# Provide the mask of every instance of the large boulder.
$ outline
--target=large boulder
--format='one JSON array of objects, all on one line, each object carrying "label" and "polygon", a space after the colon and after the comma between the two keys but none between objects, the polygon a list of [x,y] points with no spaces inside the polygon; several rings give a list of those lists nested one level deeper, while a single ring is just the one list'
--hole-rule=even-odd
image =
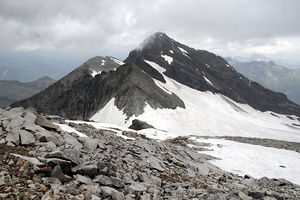
[{"label": "large boulder", "polygon": [[151,125],[150,125],[147,123],[143,121],[136,119],[134,121],[133,119],[131,126],[130,124],[129,128],[135,130],[139,130],[151,128],[155,128]]}]

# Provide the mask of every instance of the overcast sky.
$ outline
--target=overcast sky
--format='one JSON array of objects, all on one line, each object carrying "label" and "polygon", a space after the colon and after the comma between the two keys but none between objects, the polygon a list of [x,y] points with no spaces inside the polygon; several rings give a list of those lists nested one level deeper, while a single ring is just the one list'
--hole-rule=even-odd
[{"label": "overcast sky", "polygon": [[279,57],[283,59],[291,59],[300,61],[300,0],[209,0],[205,1],[199,0],[158,0],[154,1],[134,0],[94,0],[48,0],[28,0],[24,1],[0,0],[0,51],[5,52],[27,52],[50,51],[59,53],[64,52],[89,57],[97,55],[111,55],[123,59],[127,56],[129,51],[134,48],[148,36],[157,31],[165,32],[171,37],[194,48],[208,50],[221,55],[238,56],[245,56],[255,53],[261,53],[273,57]]}]

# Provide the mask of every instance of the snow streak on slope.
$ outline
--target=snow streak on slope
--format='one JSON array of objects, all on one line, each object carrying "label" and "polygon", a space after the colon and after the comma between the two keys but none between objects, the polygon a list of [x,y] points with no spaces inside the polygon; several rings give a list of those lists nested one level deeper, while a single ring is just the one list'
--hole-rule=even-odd
[{"label": "snow streak on slope", "polygon": [[126,116],[127,115],[123,114],[122,110],[119,110],[115,105],[115,98],[112,98],[105,106],[104,108],[103,108],[93,116],[90,119],[94,121],[105,123],[110,123],[123,126],[125,125]]},{"label": "snow streak on slope", "polygon": [[227,171],[241,175],[247,174],[255,178],[267,177],[278,178],[284,178],[292,182],[300,185],[300,154],[296,152],[292,151],[261,146],[235,142],[222,139],[209,139],[189,138],[198,142],[203,143],[209,143],[213,145],[209,149],[214,151],[202,151],[199,153],[204,153],[222,159],[220,160],[215,160],[211,161],[211,163]]},{"label": "snow streak on slope", "polygon": [[120,65],[126,64],[125,63],[117,59],[111,57],[112,60],[116,63]]},{"label": "snow streak on slope", "polygon": [[86,135],[69,126],[65,124],[61,124],[55,123],[53,123],[61,128],[61,130],[71,133],[73,133],[71,132],[75,133],[80,137],[87,137]]}]

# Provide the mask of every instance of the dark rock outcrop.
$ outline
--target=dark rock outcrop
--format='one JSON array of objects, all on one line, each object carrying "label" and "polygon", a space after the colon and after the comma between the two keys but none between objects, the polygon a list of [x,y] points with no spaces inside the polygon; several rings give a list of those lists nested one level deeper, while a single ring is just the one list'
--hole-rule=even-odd
[{"label": "dark rock outcrop", "polygon": [[[135,115],[137,116],[143,113],[146,103],[155,109],[160,108],[169,108],[174,109],[179,106],[184,108],[184,104],[182,100],[174,94],[168,94],[155,84],[151,77],[133,64],[126,64],[114,70],[108,72],[104,71],[100,74],[93,77],[91,73],[90,65],[91,59],[85,64],[84,64],[68,75],[55,83],[50,87],[36,95],[25,100],[16,103],[11,106],[34,107],[37,111],[49,114],[59,115],[65,117],[88,119],[105,106],[111,99],[115,99],[115,104],[119,110],[122,110],[128,117]],[[101,61],[98,65],[93,62],[93,67],[98,66],[102,67],[102,58]],[[107,68],[113,68],[108,64]]]},{"label": "dark rock outcrop", "polygon": [[143,121],[136,119],[134,121],[133,119],[131,126],[130,124],[129,128],[135,130],[139,130],[151,128],[155,128],[151,125],[150,125],[147,123]]}]

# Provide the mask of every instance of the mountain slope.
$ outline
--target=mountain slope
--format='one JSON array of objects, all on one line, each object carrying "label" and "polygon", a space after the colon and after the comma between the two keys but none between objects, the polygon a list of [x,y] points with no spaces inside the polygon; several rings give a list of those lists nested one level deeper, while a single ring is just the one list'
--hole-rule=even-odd
[{"label": "mountain slope", "polygon": [[37,93],[46,88],[55,82],[56,81],[49,77],[43,77],[39,79],[31,82],[27,82],[11,81],[6,81],[0,80],[0,107],[4,107],[9,105],[15,102],[29,97]]},{"label": "mountain slope", "polygon": [[265,87],[275,91],[281,92],[288,96],[288,98],[295,102],[295,103],[300,104],[300,93],[299,89],[300,83],[300,69],[292,69],[286,68],[275,63],[271,61],[267,62],[263,61],[255,61],[241,62],[230,58],[226,58],[231,65],[239,72],[248,78],[257,82],[261,84]]},{"label": "mountain slope", "polygon": [[169,94],[159,87],[155,83],[147,74],[132,64],[127,64],[120,66],[122,62],[110,57],[96,57],[89,60],[85,63],[50,87],[38,94],[25,100],[13,104],[13,106],[24,106],[26,107],[33,106],[39,111],[47,113],[70,117],[73,117],[86,119],[92,117],[96,112],[104,107],[111,99],[115,99],[114,103],[119,110],[123,110],[127,118],[143,113],[143,109],[148,103],[153,109],[162,108],[168,108],[175,109],[177,106],[184,107],[184,103],[174,94]]},{"label": "mountain slope", "polygon": [[74,117],[125,126],[129,126],[132,121],[137,118],[150,124],[157,128],[154,132],[158,137],[167,137],[171,135],[238,135],[262,137],[300,141],[299,130],[299,106],[291,102],[282,93],[276,93],[264,88],[258,84],[249,80],[237,72],[222,58],[206,51],[196,50],[179,43],[162,33],[156,33],[130,53],[124,64],[110,57],[96,57],[91,59],[47,89],[32,97],[14,104],[13,106],[35,107],[38,111],[50,114],[55,114],[67,117]]},{"label": "mountain slope", "polygon": [[272,111],[284,114],[294,114],[300,116],[300,107],[287,99],[287,97],[283,94],[274,92],[263,87],[255,82],[253,82],[237,72],[222,58],[209,52],[201,50],[196,50],[173,40],[163,33],[156,33],[147,39],[137,48],[131,52],[125,62],[129,62],[134,63],[154,78],[163,82],[165,82],[161,74],[156,71],[150,70],[152,68],[144,61],[154,61],[163,68],[166,70],[162,74],[175,80],[196,90],[216,92],[222,94],[239,103],[243,103],[248,104],[254,108],[263,111]]}]

